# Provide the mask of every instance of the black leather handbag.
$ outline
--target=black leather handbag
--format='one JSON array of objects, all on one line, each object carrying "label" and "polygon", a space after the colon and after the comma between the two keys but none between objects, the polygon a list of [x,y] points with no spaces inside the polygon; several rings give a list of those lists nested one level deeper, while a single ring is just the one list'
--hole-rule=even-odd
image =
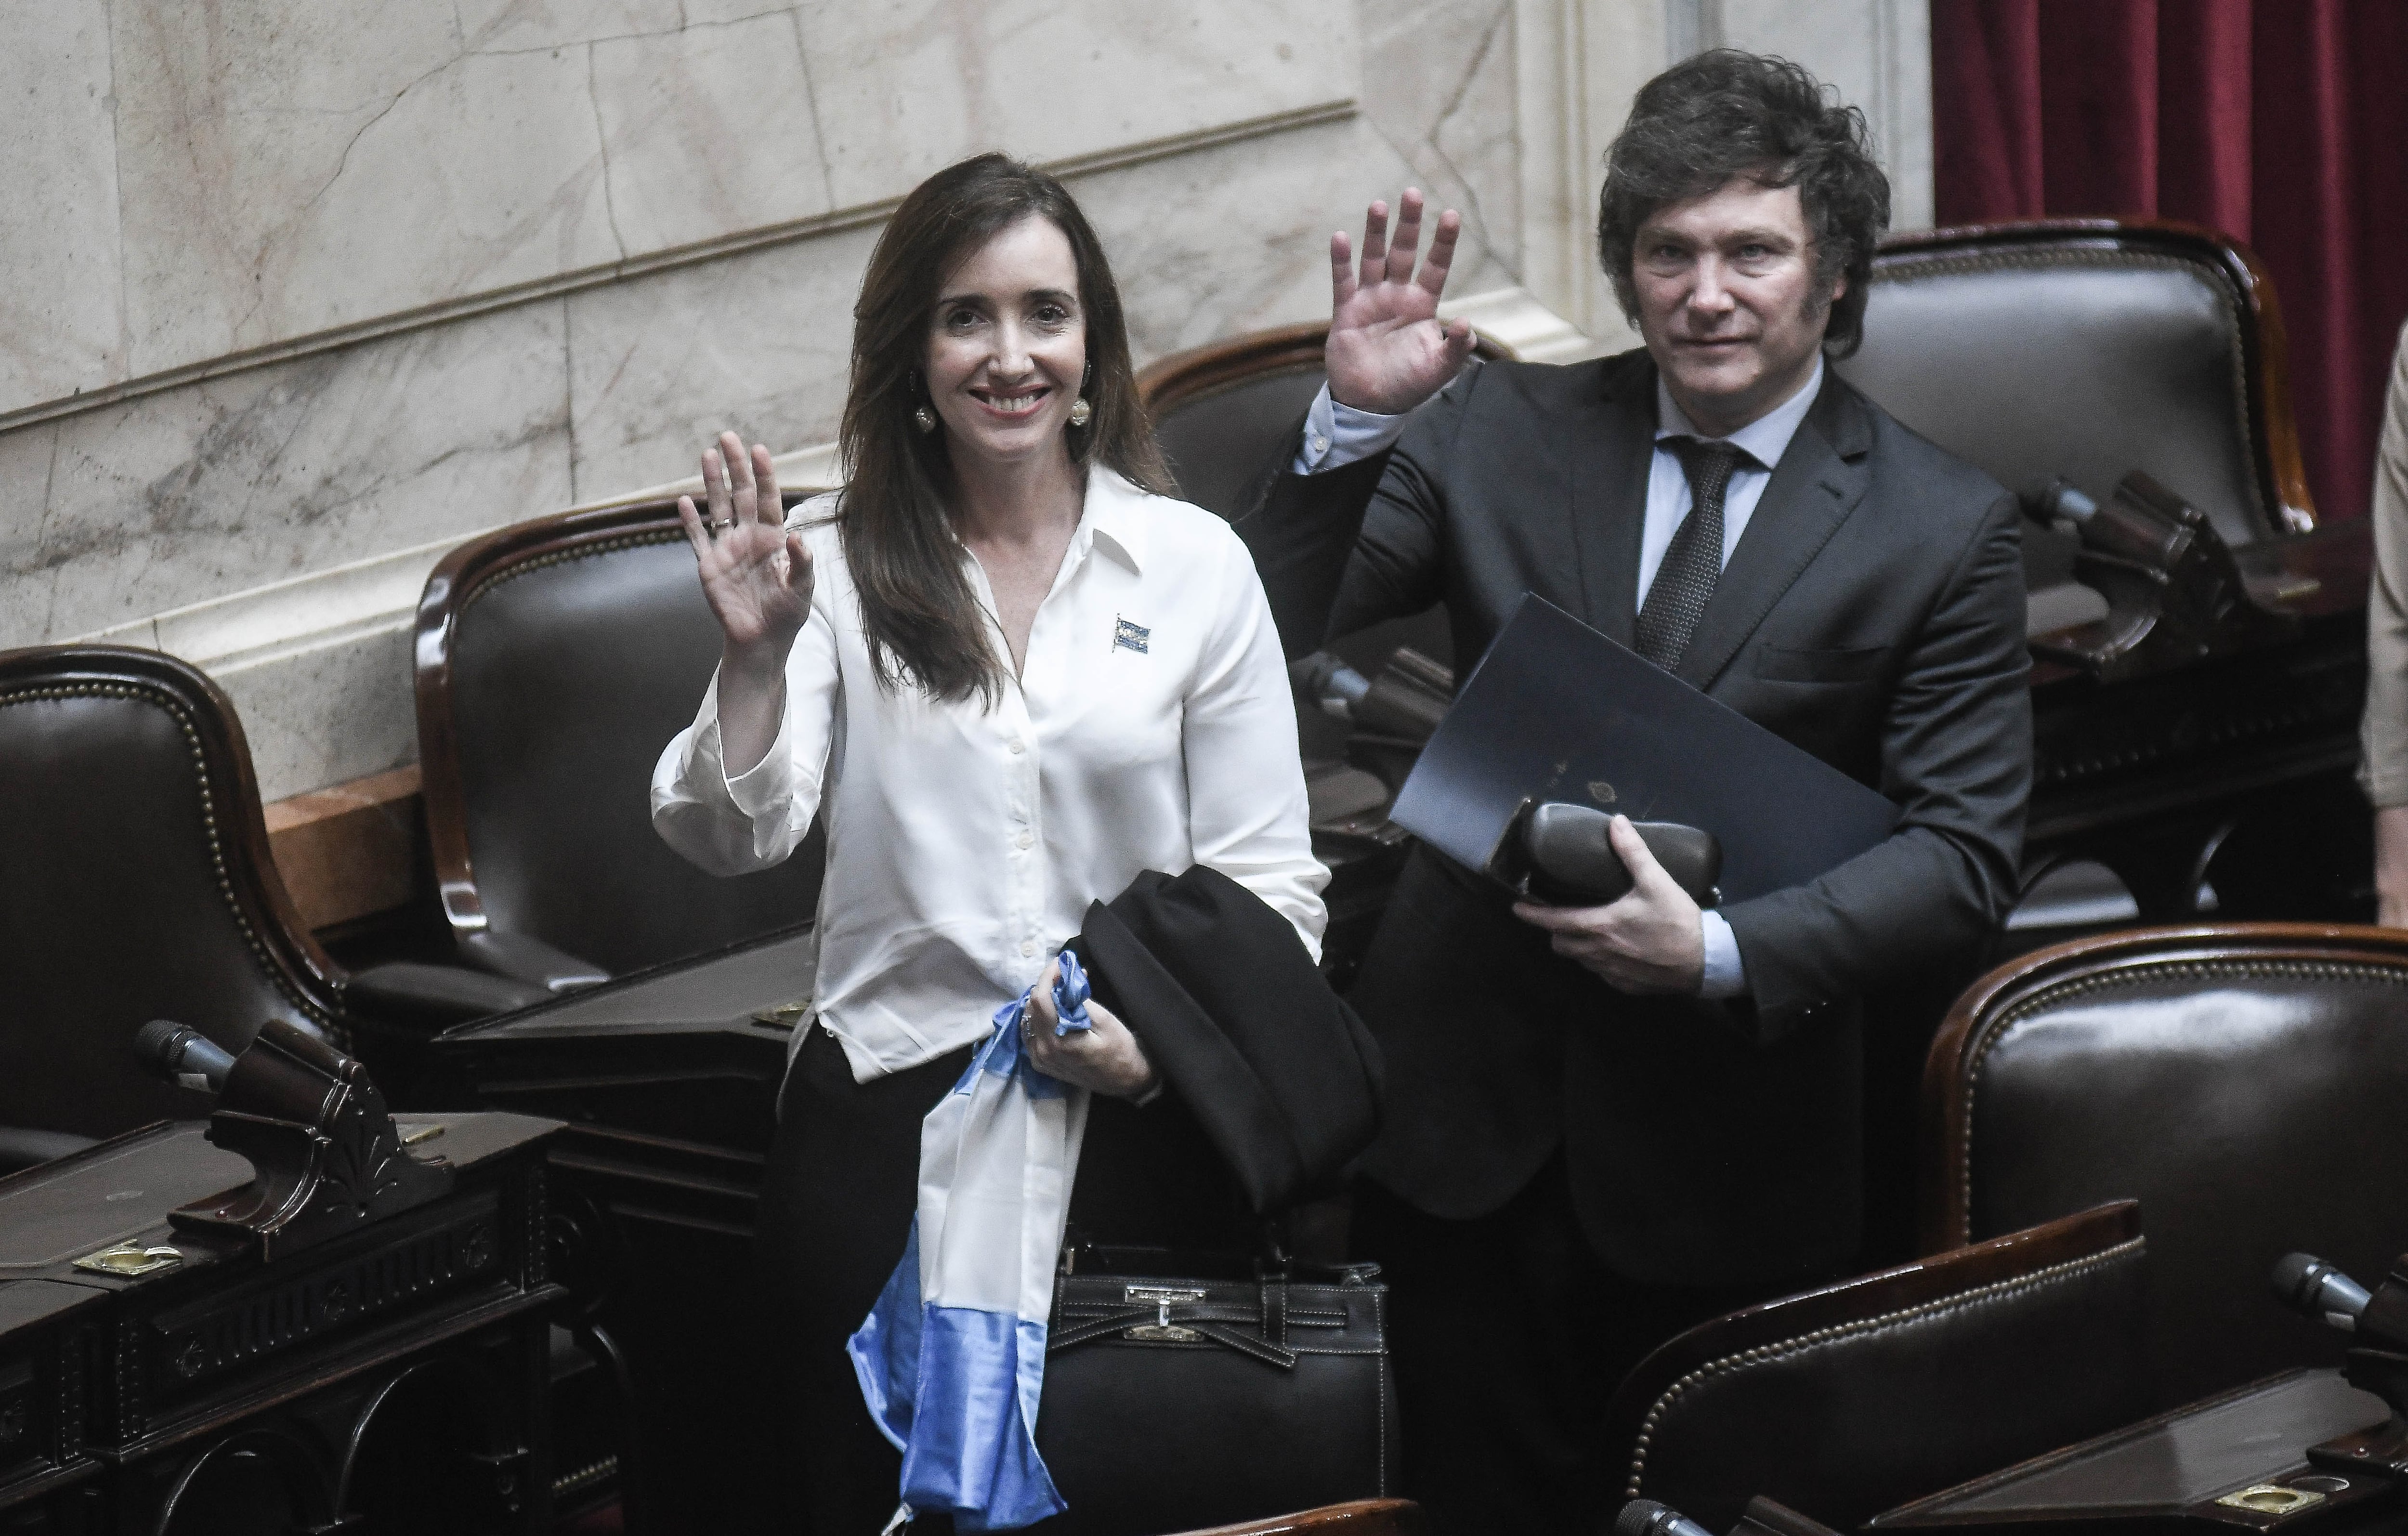
[{"label": "black leather handbag", "polygon": [[1330,1267],[1178,1255],[1165,1250],[1078,1246],[1066,1249],[1054,1293],[1036,1441],[1068,1511],[1046,1528],[1081,1536],[1135,1536],[1223,1525],[1388,1493],[1397,1484],[1397,1427],[1385,1338],[1385,1289],[1373,1264]]}]

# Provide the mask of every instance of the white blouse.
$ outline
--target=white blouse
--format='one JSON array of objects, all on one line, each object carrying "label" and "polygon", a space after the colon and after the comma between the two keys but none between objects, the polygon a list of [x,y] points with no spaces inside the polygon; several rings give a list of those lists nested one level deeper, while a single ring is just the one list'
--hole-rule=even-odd
[{"label": "white blouse", "polygon": [[[827,495],[793,512],[815,564],[812,608],[787,663],[785,709],[777,738],[761,764],[730,781],[722,759],[714,680],[695,723],[664,750],[651,786],[653,825],[669,844],[701,868],[728,876],[775,866],[794,850],[824,808],[828,861],[819,903],[813,1008],[863,1081],[915,1066],[983,1037],[996,1010],[1033,983],[1096,899],[1112,899],[1144,868],[1175,874],[1200,862],[1234,879],[1288,918],[1317,955],[1327,871],[1312,857],[1293,704],[1275,626],[1249,553],[1225,522],[1197,507],[1149,495],[1111,471],[1090,471],[1082,519],[1031,628],[1023,673],[992,709],[877,682]],[[997,655],[1009,655],[984,573],[965,547],[960,554]]]}]

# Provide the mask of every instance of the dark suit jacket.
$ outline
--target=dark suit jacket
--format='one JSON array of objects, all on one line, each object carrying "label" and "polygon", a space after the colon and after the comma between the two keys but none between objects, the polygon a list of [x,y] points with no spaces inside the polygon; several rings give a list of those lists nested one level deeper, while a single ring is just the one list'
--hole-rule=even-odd
[{"label": "dark suit jacket", "polygon": [[1231,878],[1199,863],[1175,877],[1145,869],[1111,903],[1093,902],[1070,944],[1089,967],[1096,997],[1127,1024],[1171,1092],[1186,1104],[1259,1217],[1281,1216],[1293,1202],[1331,1193],[1376,1134],[1381,1104],[1380,1054],[1355,1012],[1331,990],[1289,921]]},{"label": "dark suit jacket", "polygon": [[[1768,484],[1678,669],[1684,680],[1895,800],[1904,814],[1890,840],[1810,884],[1728,907],[1753,1004],[1627,999],[1553,954],[1483,882],[1426,853],[1407,868],[1353,998],[1388,1062],[1387,1128],[1365,1164],[1373,1176],[1435,1214],[1468,1218],[1498,1207],[1563,1143],[1584,1228],[1607,1260],[1631,1278],[1664,1284],[1753,1283],[1813,1274],[1852,1252],[1860,1220],[1860,995],[1971,956],[2012,902],[2031,768],[2023,581],[2015,503],[1994,481],[1910,432],[1828,369],[1822,390]],[[1253,550],[1291,655],[1384,618],[1447,605],[1459,668],[1467,673],[1524,593],[1533,591],[1627,645],[1633,640],[1640,551],[1656,419],[1656,366],[1640,352],[1569,366],[1498,363],[1469,369],[1418,412],[1389,453],[1320,476],[1277,475],[1239,528]]]}]

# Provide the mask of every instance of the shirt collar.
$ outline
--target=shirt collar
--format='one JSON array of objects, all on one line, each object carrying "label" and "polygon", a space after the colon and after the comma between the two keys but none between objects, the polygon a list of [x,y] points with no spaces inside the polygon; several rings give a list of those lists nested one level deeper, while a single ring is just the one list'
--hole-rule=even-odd
[{"label": "shirt collar", "polygon": [[[1141,576],[1146,516],[1142,505],[1148,495],[1111,469],[1098,464],[1090,466],[1081,518],[1065,553],[1065,567],[1074,567],[1098,545],[1136,575]],[[968,548],[956,538],[957,557],[965,563],[973,560]]]},{"label": "shirt collar", "polygon": [[1108,467],[1096,463],[1089,467],[1085,499],[1080,526],[1074,535],[1071,553],[1075,559],[1098,543],[1135,574],[1141,576],[1145,544],[1145,493]]},{"label": "shirt collar", "polygon": [[[1815,400],[1824,380],[1825,361],[1818,352],[1811,377],[1788,399],[1760,418],[1722,439],[1742,449],[1768,469],[1776,467]],[[1656,382],[1658,425],[1655,437],[1658,442],[1670,436],[1704,437],[1681,410],[1665,383],[1659,368]]]}]

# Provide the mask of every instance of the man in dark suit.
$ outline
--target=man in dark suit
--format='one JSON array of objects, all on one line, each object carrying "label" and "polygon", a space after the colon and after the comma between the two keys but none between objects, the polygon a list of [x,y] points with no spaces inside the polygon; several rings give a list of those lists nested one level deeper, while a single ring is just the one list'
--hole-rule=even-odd
[{"label": "man in dark suit", "polygon": [[1373,204],[1358,271],[1337,236],[1328,384],[1260,505],[1241,520],[1292,655],[1379,620],[1445,603],[1465,672],[1526,592],[1540,595],[1899,803],[1903,817],[1888,840],[1806,886],[1701,912],[1618,822],[1613,841],[1639,882],[1620,902],[1586,910],[1509,904],[1477,877],[1423,851],[1407,866],[1353,996],[1388,1058],[1386,1129],[1366,1161],[1356,1248],[1390,1265],[1409,1483],[1451,1532],[1610,1516],[1626,1472],[1596,1433],[1607,1396],[1647,1348],[1702,1317],[1834,1275],[1856,1248],[1861,1217],[1861,1006],[1866,992],[1972,957],[2014,896],[2031,757],[2015,502],[1990,479],[1910,432],[1824,366],[1854,347],[1889,194],[1856,110],[1832,105],[1796,65],[1725,50],[1692,58],[1648,84],[1610,155],[1598,224],[1602,262],[1646,349],[1573,366],[1466,363],[1471,336],[1434,316],[1459,222],[1447,212],[1416,277],[1421,204],[1407,192],[1392,244]]}]

